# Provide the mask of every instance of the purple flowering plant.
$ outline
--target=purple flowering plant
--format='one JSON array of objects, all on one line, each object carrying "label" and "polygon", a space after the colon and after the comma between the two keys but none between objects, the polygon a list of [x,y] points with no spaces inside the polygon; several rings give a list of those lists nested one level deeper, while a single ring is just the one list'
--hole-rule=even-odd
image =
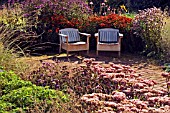
[{"label": "purple flowering plant", "polygon": [[149,57],[153,57],[154,56],[158,58],[161,58],[162,55],[168,51],[165,51],[165,42],[163,42],[164,37],[162,35],[163,28],[165,24],[164,21],[166,19],[167,15],[167,13],[163,11],[159,8],[154,7],[152,8],[148,8],[144,10],[140,10],[138,14],[135,17],[133,21],[133,30],[134,30],[136,35],[140,36],[143,40],[144,48],[143,53]]}]

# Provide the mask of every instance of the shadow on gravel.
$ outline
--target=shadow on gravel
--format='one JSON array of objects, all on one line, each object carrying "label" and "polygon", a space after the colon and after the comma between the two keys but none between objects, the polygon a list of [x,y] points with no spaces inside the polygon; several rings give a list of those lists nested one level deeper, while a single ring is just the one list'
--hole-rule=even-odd
[{"label": "shadow on gravel", "polygon": [[69,56],[67,58],[67,56],[64,52],[60,54],[55,54],[50,57],[51,58],[45,59],[43,60],[51,60],[56,61],[58,60],[66,62],[76,62],[81,63],[83,59],[88,58],[95,58],[97,62],[98,61],[101,61],[106,63],[107,65],[110,61],[111,62],[118,64],[121,64],[133,66],[133,65],[137,64],[146,63],[144,64],[151,63],[155,63],[150,59],[148,59],[143,56],[135,54],[123,53],[122,53],[120,57],[118,57],[118,53],[116,52],[99,52],[99,54],[97,57],[94,50],[93,52],[92,49],[89,53],[89,55],[86,54],[86,51],[80,52],[70,52]]}]

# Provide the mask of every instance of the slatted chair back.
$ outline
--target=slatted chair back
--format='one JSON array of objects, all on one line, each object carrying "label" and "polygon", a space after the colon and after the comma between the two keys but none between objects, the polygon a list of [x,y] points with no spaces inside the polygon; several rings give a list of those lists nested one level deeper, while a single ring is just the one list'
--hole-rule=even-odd
[{"label": "slatted chair back", "polygon": [[[80,41],[80,37],[78,29],[72,28],[66,28],[58,31],[60,32],[58,33],[63,34],[68,36],[68,42],[71,43],[72,43]],[[65,38],[61,36],[60,35],[60,39],[62,42],[66,42],[66,38]]]},{"label": "slatted chair back", "polygon": [[119,37],[119,30],[118,29],[108,28],[102,28],[104,29],[100,29],[98,30],[99,36],[99,42],[104,43],[118,43]]}]

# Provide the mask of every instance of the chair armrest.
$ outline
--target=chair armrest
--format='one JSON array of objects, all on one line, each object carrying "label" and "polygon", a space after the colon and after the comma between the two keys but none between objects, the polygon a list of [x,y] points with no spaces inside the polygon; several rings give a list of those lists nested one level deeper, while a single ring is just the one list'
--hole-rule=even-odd
[{"label": "chair armrest", "polygon": [[60,37],[61,35],[60,39],[60,43],[61,45],[62,41],[61,37],[64,37],[66,40],[67,45],[68,43],[68,36],[63,34],[59,34]]},{"label": "chair armrest", "polygon": [[98,37],[98,33],[95,33],[95,37]]},{"label": "chair armrest", "polygon": [[123,37],[123,34],[119,33],[119,37]]},{"label": "chair armrest", "polygon": [[89,36],[90,38],[91,34],[83,33],[79,32],[79,34],[87,36]]},{"label": "chair armrest", "polygon": [[119,40],[118,41],[120,45],[121,43],[121,38],[123,38],[123,34],[119,33]]},{"label": "chair armrest", "polygon": [[91,34],[83,33],[79,32],[79,34],[86,36],[87,36],[87,38],[86,42],[89,46],[89,39],[91,36]]},{"label": "chair armrest", "polygon": [[68,38],[68,36],[63,34],[59,34],[59,36],[64,36],[62,37]]}]

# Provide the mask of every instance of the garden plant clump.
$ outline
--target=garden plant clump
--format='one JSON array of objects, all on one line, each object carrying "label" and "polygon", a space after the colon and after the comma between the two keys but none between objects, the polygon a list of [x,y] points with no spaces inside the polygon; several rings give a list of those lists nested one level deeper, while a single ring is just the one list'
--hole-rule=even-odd
[{"label": "garden plant clump", "polygon": [[168,17],[166,11],[164,12],[159,8],[153,7],[155,8],[150,8],[143,10],[139,11],[139,14],[136,15],[134,20],[133,21],[133,29],[135,30],[135,34],[139,36],[143,39],[143,42],[141,44],[143,43],[144,44],[143,53],[149,57],[162,58],[160,59],[168,60],[169,54],[169,40],[165,37],[162,35],[165,30],[164,29],[165,24],[165,20]]},{"label": "garden plant clump", "polygon": [[0,83],[1,81],[0,88],[0,112],[29,112],[34,111],[45,112],[58,112],[63,110],[60,108],[63,102],[64,103],[69,102],[69,96],[65,94],[61,91],[58,91],[50,89],[47,87],[43,87],[37,86],[33,84],[29,81],[25,81],[20,79],[17,75],[10,71],[10,72],[9,72],[4,71],[0,72]]},{"label": "garden plant clump", "polygon": [[36,19],[38,14],[36,13],[32,14],[32,17],[26,17],[25,14],[23,7],[23,5],[21,4],[16,3],[16,4],[5,6],[5,4],[2,10],[0,10],[1,15],[0,18],[0,40],[3,44],[3,46],[7,49],[12,50],[21,55],[25,55],[26,51],[28,53],[31,46],[35,44],[35,42],[39,40],[38,34],[35,32],[34,32],[33,28],[35,27],[37,23],[37,19]]},{"label": "garden plant clump", "polygon": [[108,64],[110,66],[102,66],[102,64],[98,64],[93,58],[90,59],[83,59],[84,64],[77,64],[77,67],[71,66],[70,68],[66,65],[61,65],[62,63],[58,61],[56,63],[42,62],[42,67],[28,75],[29,80],[38,85],[43,86],[49,86],[52,88],[66,92],[70,94],[74,93],[79,100],[80,105],[78,109],[82,112],[86,111],[93,112],[91,111],[100,112],[106,112],[110,111],[119,112],[160,112],[158,113],[167,112],[170,108],[170,100],[169,89],[165,90],[162,89],[158,90],[154,89],[155,81],[151,80],[144,79],[140,73],[136,73],[130,66],[126,65],[120,65],[112,63]]},{"label": "garden plant clump", "polygon": [[0,43],[0,67],[5,70],[9,71],[12,70],[17,74],[19,75],[23,74],[24,71],[25,73],[29,66],[27,65],[29,64],[25,64],[27,63],[20,61],[18,58],[17,60],[18,56],[18,55],[12,52],[14,51],[10,50],[5,49],[5,48],[1,42]]}]

